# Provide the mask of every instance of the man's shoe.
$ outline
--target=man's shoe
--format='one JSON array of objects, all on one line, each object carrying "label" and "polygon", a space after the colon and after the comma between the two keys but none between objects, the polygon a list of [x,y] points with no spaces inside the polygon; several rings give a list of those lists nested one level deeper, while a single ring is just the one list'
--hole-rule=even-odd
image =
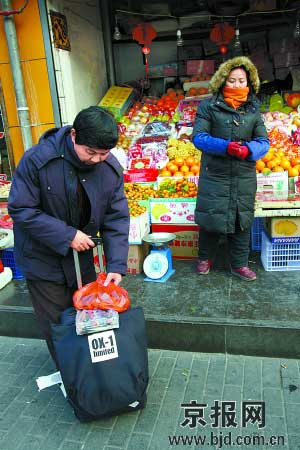
[{"label": "man's shoe", "polygon": [[211,266],[211,261],[209,260],[198,260],[196,268],[196,271],[198,274],[205,275],[209,273]]},{"label": "man's shoe", "polygon": [[252,281],[256,280],[256,273],[248,268],[249,267],[240,267],[242,268],[231,269],[231,273],[236,276],[246,281]]}]

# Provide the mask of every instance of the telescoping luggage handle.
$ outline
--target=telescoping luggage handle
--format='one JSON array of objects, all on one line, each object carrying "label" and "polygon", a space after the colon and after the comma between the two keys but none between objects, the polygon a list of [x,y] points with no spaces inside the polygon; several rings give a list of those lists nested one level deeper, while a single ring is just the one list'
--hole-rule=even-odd
[{"label": "telescoping luggage handle", "polygon": [[[101,237],[92,237],[91,239],[95,244],[97,248],[97,251],[100,269],[101,273],[106,271],[104,266],[103,259],[103,241]],[[82,279],[79,260],[78,253],[74,248],[73,250],[74,262],[78,289],[82,289]]]}]

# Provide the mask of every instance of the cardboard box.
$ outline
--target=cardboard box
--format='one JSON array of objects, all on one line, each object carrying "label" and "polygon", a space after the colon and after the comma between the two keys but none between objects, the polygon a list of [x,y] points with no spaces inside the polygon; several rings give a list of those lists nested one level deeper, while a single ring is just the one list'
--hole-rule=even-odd
[{"label": "cardboard box", "polygon": [[288,172],[286,171],[284,172],[272,172],[268,175],[261,174],[257,174],[257,187],[256,200],[286,200],[288,197]]},{"label": "cardboard box", "polygon": [[142,239],[144,236],[150,232],[150,226],[149,213],[147,210],[146,212],[137,217],[130,217],[130,223],[129,236],[128,238],[129,244],[140,244],[143,242]]},{"label": "cardboard box", "polygon": [[269,217],[265,218],[264,224],[267,232],[270,238],[272,243],[296,243],[300,242],[300,217],[289,216],[287,217]]},{"label": "cardboard box", "polygon": [[199,225],[192,225],[180,224],[174,225],[166,224],[152,224],[152,232],[167,232],[176,234],[176,238],[170,245],[172,252],[172,259],[196,259],[198,256],[198,247]]},{"label": "cardboard box", "polygon": [[127,264],[127,273],[134,274],[138,274],[142,272],[143,268],[143,263],[146,256],[148,255],[149,251],[149,245],[146,243],[144,243],[140,245],[135,244],[133,245],[129,245],[129,250]]},{"label": "cardboard box", "polygon": [[134,100],[133,95],[133,89],[127,87],[111,86],[108,90],[104,96],[101,100],[98,105],[109,110],[113,114],[116,116],[123,116],[133,103]]},{"label": "cardboard box", "polygon": [[157,198],[155,199],[151,199],[150,204],[151,223],[161,223],[184,224],[194,224],[195,215],[196,199],[194,198],[176,198],[172,199],[168,198]]}]

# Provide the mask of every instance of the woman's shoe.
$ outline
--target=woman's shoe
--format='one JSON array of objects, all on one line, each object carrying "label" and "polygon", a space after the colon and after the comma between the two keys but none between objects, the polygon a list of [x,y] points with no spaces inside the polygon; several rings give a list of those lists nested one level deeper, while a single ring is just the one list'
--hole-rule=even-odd
[{"label": "woman's shoe", "polygon": [[209,273],[211,266],[211,261],[209,260],[198,260],[196,268],[196,271],[198,274],[205,275]]},{"label": "woman's shoe", "polygon": [[236,276],[246,281],[252,281],[256,280],[256,273],[248,268],[249,267],[240,267],[242,268],[231,269],[231,273]]}]

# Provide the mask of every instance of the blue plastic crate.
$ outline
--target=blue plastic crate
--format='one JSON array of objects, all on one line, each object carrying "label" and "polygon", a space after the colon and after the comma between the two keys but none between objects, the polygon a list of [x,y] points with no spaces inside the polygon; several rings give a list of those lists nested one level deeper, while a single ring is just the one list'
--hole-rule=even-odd
[{"label": "blue plastic crate", "polygon": [[265,231],[263,230],[262,234],[262,238],[261,259],[263,266],[266,271],[291,271],[300,270],[300,243],[286,243],[282,244],[272,243]]},{"label": "blue plastic crate", "polygon": [[251,228],[251,249],[254,251],[259,251],[261,250],[262,240],[262,232],[264,228],[263,225],[263,218],[259,217],[255,218]]},{"label": "blue plastic crate", "polygon": [[24,277],[22,273],[15,263],[14,253],[14,249],[12,248],[7,248],[1,252],[1,257],[4,267],[10,267],[12,271],[13,275],[13,279],[23,279]]}]

